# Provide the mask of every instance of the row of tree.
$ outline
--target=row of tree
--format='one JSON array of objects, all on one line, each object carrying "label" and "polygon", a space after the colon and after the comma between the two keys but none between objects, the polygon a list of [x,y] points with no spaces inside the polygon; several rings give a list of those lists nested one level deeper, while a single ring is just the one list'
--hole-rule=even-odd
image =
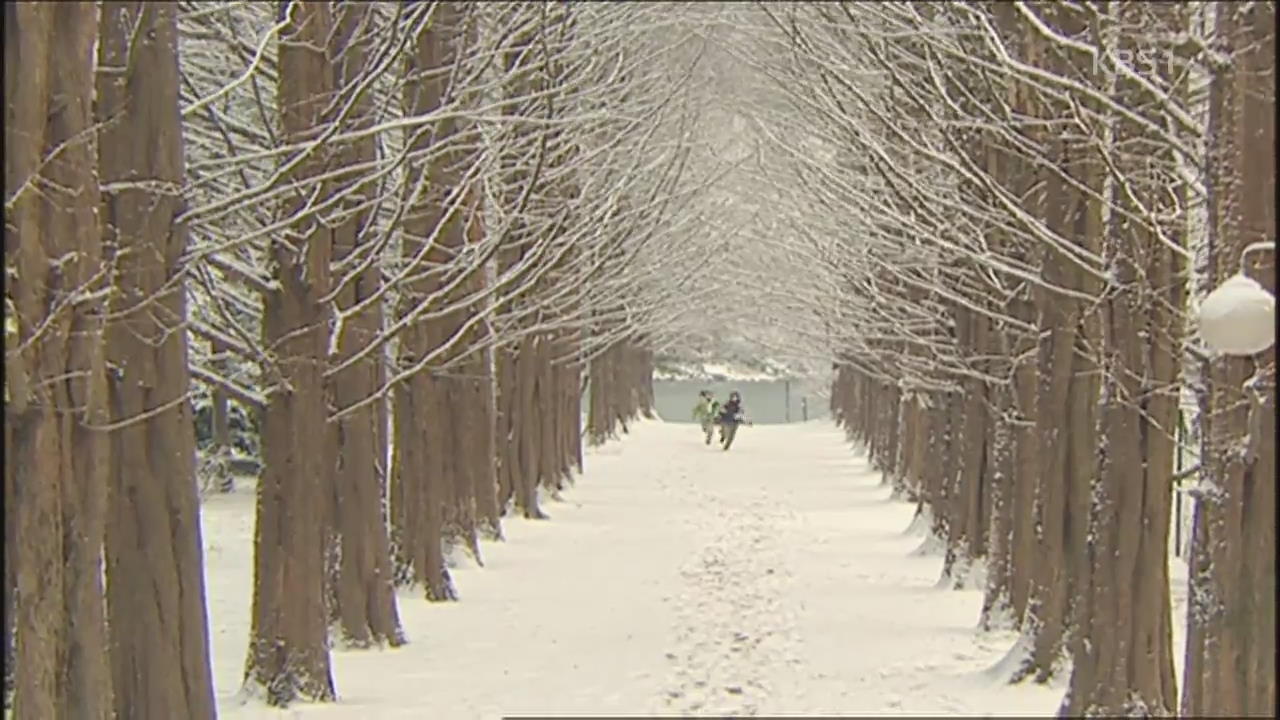
[{"label": "row of tree", "polygon": [[[232,416],[250,417],[259,446],[252,625],[245,684],[274,704],[335,698],[329,637],[355,647],[402,644],[395,585],[418,586],[429,601],[458,597],[447,568],[454,550],[480,558],[479,537],[501,538],[504,516],[546,517],[539,503],[582,471],[584,413],[589,442],[602,443],[652,407],[652,354],[678,298],[679,269],[690,256],[678,214],[702,179],[685,171],[691,113],[682,105],[696,57],[687,37],[663,33],[661,15],[644,6],[608,12],[589,6],[396,2],[263,2],[220,5],[112,1],[10,4],[5,7],[6,189],[5,623],[6,677],[16,718],[214,717],[197,482],[199,469],[226,472]],[[194,406],[211,409],[213,446],[197,460]]]},{"label": "row of tree", "polygon": [[[1018,3],[721,5],[717,32],[739,88],[736,113],[753,159],[730,178],[742,205],[770,208],[747,231],[757,241],[734,262],[751,293],[771,309],[792,352],[836,359],[831,409],[900,495],[919,503],[918,521],[945,555],[944,584],[985,589],[981,626],[1020,630],[1014,681],[1071,675],[1062,713],[1263,715],[1274,706],[1274,348],[1249,358],[1213,357],[1195,334],[1195,300],[1240,270],[1274,291],[1274,253],[1242,254],[1244,248],[1275,238],[1273,190],[1275,3]],[[1177,684],[1168,555],[1171,504],[1180,488],[1196,499],[1181,698]],[[1199,455],[1200,463],[1178,475],[1174,469],[1176,454]],[[1185,418],[1195,441],[1177,439]]]}]

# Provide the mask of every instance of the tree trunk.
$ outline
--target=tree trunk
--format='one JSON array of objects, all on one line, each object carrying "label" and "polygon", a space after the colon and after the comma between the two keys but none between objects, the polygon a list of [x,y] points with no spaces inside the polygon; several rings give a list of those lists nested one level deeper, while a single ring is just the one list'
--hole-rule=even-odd
[{"label": "tree trunk", "polygon": [[[475,333],[475,345],[484,349],[477,352],[469,365],[471,397],[469,401],[474,409],[473,418],[470,462],[472,466],[478,532],[489,539],[501,540],[503,536],[501,522],[504,500],[500,493],[498,474],[498,431],[499,423],[495,393],[494,353],[488,346],[492,333],[488,323],[481,323]],[[484,219],[479,193],[473,193],[468,230],[468,242],[478,245],[484,241]],[[485,273],[477,272],[472,288],[477,294],[485,288],[487,281]],[[476,306],[474,312],[487,312],[488,306]]]},{"label": "tree trunk", "polygon": [[514,427],[514,415],[516,411],[516,390],[514,349],[504,345],[494,350],[495,382],[495,413],[496,469],[498,477],[498,500],[500,509],[505,514],[515,500],[518,456],[518,445]]},{"label": "tree trunk", "polygon": [[[1275,378],[1275,346],[1250,358],[1222,357],[1203,364],[1200,393],[1202,459],[1201,490],[1195,509],[1188,610],[1188,633],[1181,713],[1187,716],[1244,716],[1273,714],[1276,701],[1275,676]],[[1242,250],[1253,242],[1275,239],[1275,154],[1257,150],[1275,146],[1275,95],[1270,89],[1275,70],[1275,4],[1217,5],[1217,36],[1231,64],[1215,71],[1210,89],[1209,156],[1209,267],[1204,275],[1206,292],[1236,272]],[[1252,262],[1241,269],[1275,293],[1274,254],[1252,254]]]},{"label": "tree trunk", "polygon": [[[1014,497],[1017,478],[1014,471],[1014,441],[1013,390],[1011,381],[992,387],[991,426],[985,451],[989,462],[990,476],[989,488],[991,497],[988,531],[988,574],[979,624],[985,630],[1007,630],[1015,627],[1012,602],[1014,577],[1013,550],[1015,517],[1014,512]],[[1006,354],[1003,347],[998,350],[1002,355]]]},{"label": "tree trunk", "polygon": [[[989,492],[984,483],[986,479],[987,393],[984,381],[979,378],[969,377],[962,380],[966,392],[954,399],[955,407],[960,410],[952,452],[959,464],[955,481],[956,495],[949,504],[951,525],[948,540],[948,552],[943,574],[955,589],[966,589],[973,563],[982,561],[985,555],[985,534],[984,496]],[[979,357],[986,354],[986,319],[967,309],[957,309],[956,326],[962,329],[958,339],[962,352]],[[981,364],[971,360],[975,370],[983,370]]]},{"label": "tree trunk", "polygon": [[[393,495],[398,502],[393,507],[394,534],[397,548],[397,582],[406,585],[421,584],[429,600],[441,600],[457,598],[444,561],[441,505],[429,491],[427,478],[441,473],[431,465],[441,457],[425,446],[420,430],[432,422],[425,373],[418,373],[396,389],[394,429],[396,436],[392,469]],[[407,329],[401,337],[401,365],[414,364],[427,345],[420,326]]]},{"label": "tree trunk", "polygon": [[[115,369],[109,383],[112,423],[122,427],[112,432],[111,495],[107,533],[107,597],[116,716],[121,717],[181,717],[207,719],[216,715],[209,654],[203,554],[197,496],[194,426],[187,395],[190,384],[186,335],[181,329],[187,317],[185,290],[177,276],[187,240],[185,229],[172,221],[182,211],[180,191],[184,173],[182,129],[179,108],[177,6],[136,2],[105,2],[102,7],[99,46],[98,120],[104,124],[99,146],[107,237],[116,250],[115,293],[107,342],[108,363]],[[219,438],[227,440],[224,408]]]},{"label": "tree trunk", "polygon": [[[586,431],[583,404],[583,390],[586,386],[585,377],[588,367],[582,362],[576,359],[571,370],[571,375],[573,382],[570,400],[570,442],[571,458],[575,468],[580,475],[584,470],[583,453],[583,439]],[[575,333],[574,346],[575,352],[581,357],[584,332],[579,331]]]},{"label": "tree trunk", "polygon": [[1014,520],[1011,541],[1011,600],[1014,622],[1019,629],[1028,630],[1022,624],[1029,610],[1031,589],[1035,571],[1035,556],[1037,526],[1036,515],[1037,459],[1039,455],[1039,438],[1036,432],[1037,375],[1035,357],[1028,351],[1033,350],[1037,341],[1034,336],[1022,338],[1016,346],[1011,380],[1013,384],[1013,465],[1012,512]]},{"label": "tree trunk", "polygon": [[541,418],[538,408],[539,364],[541,360],[541,340],[532,334],[526,336],[519,344],[515,359],[516,407],[513,424],[514,443],[517,447],[516,461],[512,467],[516,504],[526,519],[547,519],[540,508],[538,495],[539,471],[541,467],[539,434]]},{"label": "tree trunk", "polygon": [[609,438],[611,431],[611,416],[608,403],[608,371],[611,355],[606,351],[596,355],[590,362],[588,368],[589,383],[588,392],[589,401],[587,427],[588,440],[591,446],[602,446]]},{"label": "tree trunk", "polygon": [[[1063,709],[1070,712],[1170,714],[1176,710],[1169,598],[1168,547],[1174,452],[1172,431],[1178,420],[1179,364],[1183,342],[1181,308],[1186,304],[1179,261],[1156,234],[1178,243],[1184,237],[1186,192],[1180,201],[1170,196],[1170,190],[1178,191],[1179,178],[1173,171],[1155,172],[1151,163],[1129,155],[1120,159],[1130,180],[1127,188],[1112,187],[1110,201],[1120,212],[1112,213],[1104,251],[1114,283],[1104,298],[1103,313],[1107,320],[1103,346],[1107,359],[1100,434],[1103,442],[1099,474],[1092,496],[1091,532],[1093,562],[1087,580],[1092,590],[1085,602],[1090,611],[1082,620],[1089,642],[1079,642],[1070,693]],[[1119,6],[1119,18],[1103,18],[1107,22],[1155,24],[1171,34],[1188,27],[1176,6]],[[1119,102],[1159,124],[1165,124],[1163,99],[1148,99],[1142,87],[1121,77],[1115,82]],[[1116,146],[1129,145],[1143,137],[1143,129],[1121,117],[1114,122]],[[1178,218],[1160,228],[1132,220],[1139,217]],[[1121,51],[1135,52],[1137,43],[1121,35]],[[1167,168],[1177,168],[1177,159],[1170,150],[1164,160]]]},{"label": "tree trunk", "polygon": [[[258,493],[253,618],[246,681],[264,692],[270,705],[284,706],[296,700],[333,701],[335,694],[329,655],[325,568],[326,532],[322,519],[325,498],[332,494],[332,454],[324,447],[329,436],[324,368],[327,351],[329,311],[322,299],[329,291],[333,234],[307,206],[316,181],[311,179],[328,169],[324,149],[312,146],[309,156],[290,173],[299,190],[286,198],[279,217],[296,219],[270,251],[277,287],[264,295],[263,342],[278,360],[272,371],[279,379],[263,412],[262,435],[264,467]],[[305,142],[321,127],[332,86],[330,68],[324,51],[332,25],[328,3],[280,3],[280,19],[286,23],[279,40],[279,105],[286,142]]]},{"label": "tree trunk", "polygon": [[[1095,413],[1098,394],[1097,364],[1092,356],[1099,344],[1096,311],[1082,301],[1036,288],[1041,338],[1038,354],[1039,382],[1036,417],[1039,455],[1036,505],[1039,528],[1026,627],[1034,636],[1033,654],[1022,673],[1034,672],[1039,683],[1047,681],[1059,668],[1059,662],[1072,646],[1073,599],[1079,596],[1073,580],[1079,576],[1085,553],[1090,488],[1095,469]],[[1096,255],[1100,241],[1099,202],[1078,186],[1098,188],[1086,162],[1089,150],[1073,139],[1040,131],[1055,170],[1044,181],[1044,224],[1065,242],[1073,242]],[[1059,249],[1044,244],[1041,256],[1041,277],[1049,284],[1096,296],[1095,280]],[[1045,16],[1061,32],[1072,34],[1086,30],[1077,14],[1055,5]],[[1058,73],[1081,72],[1079,58],[1047,57],[1042,62],[1045,67]],[[1064,111],[1056,105],[1047,104],[1039,109],[1050,116]]]},{"label": "tree trunk", "polygon": [[[0,644],[0,659],[4,662],[3,685],[0,689],[3,699],[3,709],[11,709],[15,662],[13,637],[14,599],[17,539],[14,534],[17,522],[14,506],[16,499],[14,480],[15,469],[10,462],[4,462],[4,496],[7,500],[3,507],[4,518],[3,581],[2,596],[3,604],[0,608],[0,630],[3,634]],[[11,418],[6,407],[4,422],[4,448],[15,448],[13,429],[16,418]],[[13,341],[6,337],[6,354],[10,349]]]},{"label": "tree trunk", "polygon": [[112,699],[105,624],[102,550],[109,478],[109,444],[103,429],[108,419],[102,335],[104,268],[100,228],[96,211],[99,194],[95,152],[91,137],[97,7],[91,3],[21,4],[6,8],[6,188],[6,265],[14,271],[5,286],[14,303],[22,352],[6,356],[7,414],[14,442],[6,456],[13,483],[16,590],[14,718],[106,718],[112,716]]},{"label": "tree trunk", "polygon": [[929,529],[929,540],[933,541],[944,542],[949,533],[949,517],[943,510],[943,504],[946,499],[947,469],[944,460],[949,453],[948,442],[952,417],[949,399],[943,393],[929,393],[930,410],[928,425],[928,456],[933,459],[925,474],[924,490],[921,494],[921,505],[930,509],[932,523]]},{"label": "tree trunk", "polygon": [[[230,464],[232,449],[229,412],[229,399],[226,390],[218,386],[210,387],[211,397],[212,444],[210,451],[214,461],[210,464],[212,469],[217,490],[223,493],[231,493],[234,489],[234,476]],[[228,348],[222,343],[215,341],[210,345],[213,355],[225,358]],[[215,361],[215,370],[227,376],[228,364],[224,359]]]},{"label": "tree trunk", "polygon": [[[457,518],[445,514],[446,506],[458,489],[452,473],[456,463],[450,422],[445,421],[451,410],[451,380],[444,378],[439,366],[450,357],[447,353],[410,378],[397,396],[397,471],[404,505],[397,510],[403,555],[412,568],[412,581],[422,584],[428,601],[456,600],[457,596],[445,559],[446,522],[455,523]],[[407,286],[402,303],[403,313],[410,313],[443,287],[450,248],[459,247],[462,236],[459,194],[452,164],[458,160],[456,152],[432,145],[453,142],[453,120],[440,120],[430,133],[419,133],[410,146],[421,154],[433,150],[431,160],[414,168],[418,180],[411,187],[425,186],[404,220],[403,255],[407,262],[417,262],[416,279]],[[453,65],[458,15],[452,3],[439,8],[432,24],[420,31],[408,63],[405,104],[416,116],[429,115],[444,107],[450,89],[447,69]],[[451,337],[457,323],[455,311],[441,317],[415,320],[401,341],[401,367],[416,366]]]},{"label": "tree trunk", "polygon": [[[386,435],[377,404],[369,404],[331,423],[336,434],[333,503],[337,561],[332,613],[337,618],[343,643],[354,648],[387,644],[394,647],[404,643],[394,590],[393,572],[384,506]],[[335,361],[341,365],[375,340],[383,330],[382,302],[367,303],[381,288],[381,266],[375,261],[345,280],[335,299],[338,311],[349,314],[341,324]],[[365,79],[375,28],[370,5],[345,1],[337,5],[336,29],[329,39],[329,53],[338,92],[345,98]],[[372,187],[352,187],[363,179],[358,174],[337,180],[351,196],[343,204],[346,218],[333,223],[333,261],[340,265],[370,239],[361,234],[369,221],[369,212],[359,208],[373,193]],[[385,353],[379,351],[343,370],[329,380],[334,410],[341,411],[367,399],[383,386]],[[375,138],[371,135],[337,148],[334,161],[341,168],[371,161],[376,153]],[[373,98],[367,93],[353,99],[356,105],[346,122],[351,130],[365,129],[372,121]],[[366,303],[359,311],[351,309]]]},{"label": "tree trunk", "polygon": [[539,450],[539,485],[549,491],[554,499],[562,488],[558,436],[560,431],[561,415],[559,379],[560,375],[559,369],[550,362],[558,354],[558,343],[554,334],[547,334],[543,342],[539,360],[538,403],[542,417],[537,425]]}]

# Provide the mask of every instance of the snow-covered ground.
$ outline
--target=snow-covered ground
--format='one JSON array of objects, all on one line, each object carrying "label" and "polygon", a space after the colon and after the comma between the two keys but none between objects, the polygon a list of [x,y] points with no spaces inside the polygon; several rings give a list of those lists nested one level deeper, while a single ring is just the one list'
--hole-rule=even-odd
[{"label": "snow-covered ground", "polygon": [[339,703],[277,711],[236,698],[246,648],[252,565],[253,504],[250,487],[205,501],[204,516],[215,676],[222,718],[490,718],[523,714],[703,715],[834,714],[1050,715],[1058,708],[1063,686],[1006,685],[991,670],[1014,643],[1012,635],[976,632],[981,592],[937,590],[941,558],[913,556],[921,538],[907,533],[913,508],[888,498],[888,492],[829,422],[743,428],[731,452],[703,445],[696,426],[648,422],[633,427],[631,435],[590,454],[587,473],[561,503],[547,502],[551,522],[506,521],[507,542],[484,546],[486,566],[457,568],[460,603],[429,604],[409,592],[400,596],[400,613],[411,643],[397,650],[334,652]]}]

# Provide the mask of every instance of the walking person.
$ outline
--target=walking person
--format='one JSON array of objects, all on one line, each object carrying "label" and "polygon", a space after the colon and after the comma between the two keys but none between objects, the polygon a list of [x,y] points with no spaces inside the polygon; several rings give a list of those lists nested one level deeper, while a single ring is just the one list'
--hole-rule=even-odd
[{"label": "walking person", "polygon": [[699,422],[705,437],[705,443],[710,446],[719,410],[719,402],[715,400],[713,394],[708,389],[699,392],[699,401],[695,406],[693,412],[694,419]]},{"label": "walking person", "polygon": [[721,441],[724,451],[728,450],[732,444],[739,426],[745,422],[745,418],[740,395],[736,390],[730,393],[728,401],[720,408],[719,423],[721,430]]}]

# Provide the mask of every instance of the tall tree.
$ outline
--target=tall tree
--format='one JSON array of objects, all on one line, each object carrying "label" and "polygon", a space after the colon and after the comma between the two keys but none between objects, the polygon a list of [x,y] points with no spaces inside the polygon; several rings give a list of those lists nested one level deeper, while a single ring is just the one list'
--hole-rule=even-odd
[{"label": "tall tree", "polygon": [[335,28],[329,37],[328,58],[335,76],[333,109],[345,108],[344,99],[354,104],[341,121],[343,129],[364,133],[334,150],[333,165],[353,170],[333,180],[344,200],[338,217],[333,223],[333,245],[335,310],[343,317],[337,325],[336,358],[339,368],[329,379],[332,409],[339,412],[358,405],[354,411],[330,422],[335,460],[332,502],[336,563],[331,612],[347,645],[358,647],[386,644],[394,647],[404,642],[395,595],[386,513],[387,441],[383,404],[366,401],[380,391],[386,379],[385,351],[372,352],[346,365],[359,351],[374,342],[383,331],[382,266],[377,257],[371,208],[377,189],[362,169],[376,158],[376,136],[368,130],[373,123],[374,92],[368,86],[379,30],[373,5],[356,2],[337,2]]},{"label": "tall tree", "polygon": [[[477,530],[480,535],[495,540],[503,538],[497,474],[498,453],[496,433],[497,429],[495,394],[494,356],[491,344],[493,333],[488,322],[476,324],[471,332],[469,345],[473,348],[467,362],[462,366],[466,379],[466,392],[462,403],[467,410],[468,424],[466,434],[468,438],[465,462],[469,470],[473,484]],[[475,248],[482,247],[485,240],[483,205],[478,191],[472,190],[466,227],[467,241]],[[470,313],[487,315],[490,300],[484,296],[489,284],[486,272],[476,272],[468,288],[476,299],[470,304]]]},{"label": "tall tree", "polygon": [[325,450],[328,411],[325,398],[324,365],[328,344],[329,305],[322,300],[329,291],[333,231],[319,219],[312,204],[314,197],[323,197],[324,184],[317,179],[328,167],[325,145],[319,141],[332,88],[332,74],[325,48],[333,27],[328,3],[280,2],[278,19],[285,25],[279,40],[278,101],[285,141],[300,148],[290,155],[288,177],[295,185],[284,199],[278,217],[290,221],[281,237],[271,243],[270,256],[276,283],[264,295],[262,343],[277,360],[268,370],[277,380],[263,413],[262,436],[264,467],[258,490],[253,617],[246,680],[264,691],[269,704],[283,706],[296,700],[329,701],[335,698],[328,643],[328,613],[325,604],[325,530],[322,523],[323,500],[332,490],[332,454]]},{"label": "tall tree", "polygon": [[102,554],[109,477],[108,412],[102,334],[106,271],[97,209],[98,179],[93,137],[94,55],[98,14],[94,3],[76,2],[50,5],[20,4],[5,10],[6,182],[6,271],[16,313],[18,349],[6,356],[6,422],[12,423],[12,445],[5,462],[12,465],[16,528],[15,681],[13,712],[16,717],[107,719],[113,713],[105,621]]},{"label": "tall tree", "polygon": [[[1206,360],[1197,369],[1202,471],[1194,518],[1189,574],[1188,631],[1180,712],[1188,716],[1250,716],[1275,712],[1275,627],[1275,381],[1276,353],[1273,347],[1251,358],[1223,357]],[[1237,272],[1244,272],[1275,293],[1274,249],[1241,257],[1253,243],[1275,241],[1275,154],[1257,149],[1274,147],[1276,135],[1274,90],[1276,4],[1215,3],[1217,50],[1225,61],[1213,67],[1209,99],[1209,189],[1207,266],[1201,270],[1206,292]]]},{"label": "tall tree", "polygon": [[107,601],[116,716],[121,717],[165,717],[212,718],[216,715],[209,656],[203,553],[197,503],[194,426],[189,396],[185,285],[180,264],[186,249],[186,230],[174,220],[182,210],[183,148],[178,93],[178,40],[175,5],[134,2],[105,2],[100,19],[97,113],[102,128],[98,147],[106,243],[114,252],[115,276],[107,343],[112,440],[109,519],[107,527]]},{"label": "tall tree", "polygon": [[[465,125],[448,116],[435,122],[431,136],[432,152],[425,164],[422,180],[428,186],[422,205],[412,217],[426,246],[419,292],[439,298],[438,311],[423,323],[427,352],[436,356],[419,379],[426,394],[429,422],[422,430],[430,462],[425,480],[430,502],[440,506],[429,511],[440,513],[446,555],[456,546],[479,557],[475,510],[475,489],[469,455],[463,451],[475,410],[466,373],[473,350],[467,325],[470,292],[476,285],[471,279],[481,275],[483,264],[455,264],[450,261],[463,255],[466,245],[467,186],[463,180],[469,166],[478,160],[472,149],[480,138],[474,124]],[[431,52],[430,57],[419,54],[423,85],[429,85],[426,100],[439,108],[458,101],[465,90],[454,71],[467,48],[466,7],[457,3],[438,4],[431,30],[425,34],[419,52]]]},{"label": "tall tree", "polygon": [[[397,387],[395,403],[395,458],[392,477],[396,487],[395,510],[401,581],[422,585],[428,600],[440,601],[458,598],[446,565],[444,541],[444,513],[451,461],[450,422],[445,421],[448,411],[447,390],[430,371],[418,371]],[[405,284],[401,300],[401,315],[410,323],[400,343],[400,367],[415,367],[425,362],[447,337],[443,331],[457,310],[440,319],[418,317],[429,302],[438,310],[441,275],[446,272],[448,251],[441,246],[452,241],[461,225],[462,188],[449,184],[448,163],[456,157],[448,151],[453,120],[431,121],[410,140],[410,148],[419,154],[412,170],[415,180],[405,195],[409,207],[403,222],[402,256],[406,265],[415,269],[414,278]],[[423,118],[440,111],[449,101],[458,15],[452,3],[435,5],[430,25],[419,30],[407,59],[404,103],[407,114]]]},{"label": "tall tree", "polygon": [[[1082,606],[1070,688],[1062,710],[1068,713],[1171,713],[1176,709],[1168,562],[1168,543],[1174,452],[1172,428],[1177,424],[1181,358],[1183,343],[1184,272],[1177,248],[1185,244],[1188,192],[1169,192],[1179,188],[1178,153],[1169,146],[1143,156],[1128,149],[1153,140],[1140,124],[1103,110],[1107,119],[1104,148],[1116,153],[1121,176],[1108,183],[1111,209],[1105,229],[1104,258],[1110,268],[1108,285],[1102,299],[1104,385],[1100,401],[1098,470],[1091,494],[1089,540],[1090,563],[1081,574]],[[1145,43],[1117,29],[1139,26],[1164,29],[1167,38],[1189,29],[1187,11],[1174,5],[1119,6],[1100,16],[1094,30],[1100,48],[1118,41],[1118,55],[1131,56]],[[1168,63],[1151,76],[1163,89],[1153,94],[1128,77],[1115,77],[1113,69],[1103,66],[1101,86],[1112,88],[1117,102],[1157,126],[1178,127],[1164,115],[1164,94],[1185,98],[1187,70]]]},{"label": "tall tree", "polygon": [[[540,89],[549,94],[554,90],[545,83],[540,86],[536,74],[539,32],[544,26],[545,15],[529,6],[511,6],[502,16],[513,28],[502,50],[504,115],[512,120],[503,134],[500,172],[504,206],[513,213],[502,237],[497,257],[498,272],[516,275],[534,253],[539,227],[532,221],[535,194],[546,160],[546,133],[539,133],[534,120],[542,115],[546,105],[529,97]],[[533,331],[538,304],[534,289],[527,284],[496,308],[497,312],[512,315],[515,334],[495,350],[498,427],[499,501],[504,508],[511,502],[528,519],[546,519],[538,500],[538,453],[539,413],[536,398],[541,339]],[[526,156],[533,155],[535,163],[530,167]]]}]

